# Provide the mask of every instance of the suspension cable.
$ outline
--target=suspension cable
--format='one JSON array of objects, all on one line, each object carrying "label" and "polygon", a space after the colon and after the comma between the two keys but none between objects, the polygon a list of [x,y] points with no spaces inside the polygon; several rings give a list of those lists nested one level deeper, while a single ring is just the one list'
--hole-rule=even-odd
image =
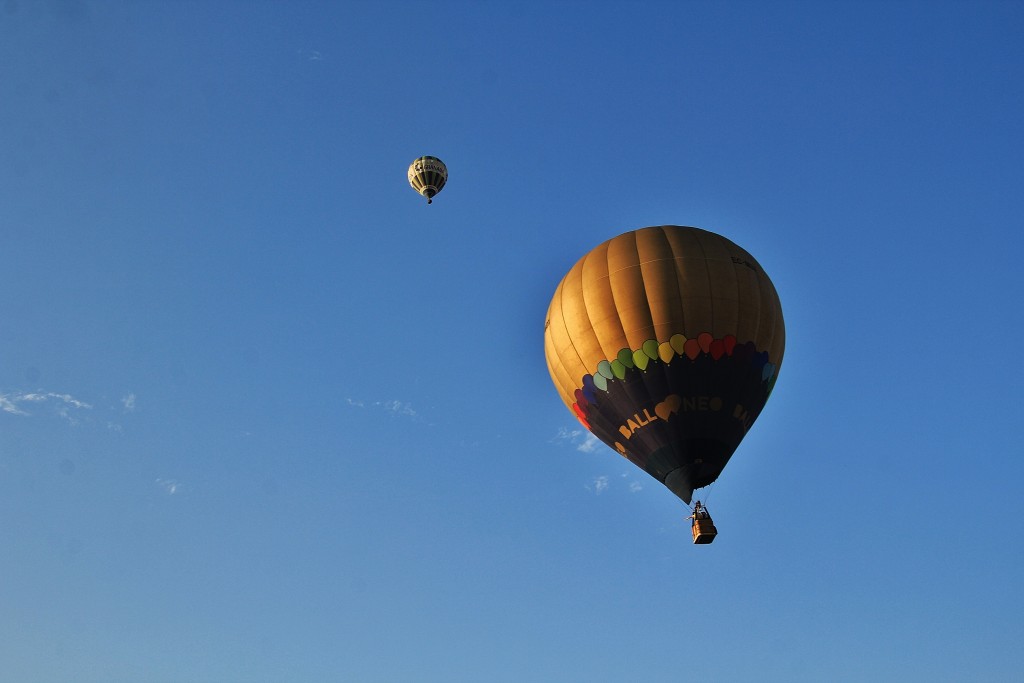
[{"label": "suspension cable", "polygon": [[711,494],[713,489],[716,482],[712,482],[707,488],[707,492],[704,498],[703,505],[706,507]]}]

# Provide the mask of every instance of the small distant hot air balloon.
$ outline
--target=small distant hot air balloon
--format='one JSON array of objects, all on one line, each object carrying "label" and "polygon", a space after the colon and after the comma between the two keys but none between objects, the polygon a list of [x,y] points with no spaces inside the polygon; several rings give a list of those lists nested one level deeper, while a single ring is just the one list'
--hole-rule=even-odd
[{"label": "small distant hot air balloon", "polygon": [[408,170],[408,179],[411,186],[419,193],[427,198],[427,204],[432,203],[432,198],[442,190],[446,183],[448,175],[447,169],[444,163],[436,157],[430,156],[423,156],[413,161]]},{"label": "small distant hot air balloon", "polygon": [[[767,275],[751,255],[721,235],[692,227],[660,226],[628,232],[603,243],[582,258],[560,282],[550,305],[545,326],[545,354],[549,371],[563,401],[585,427],[613,449],[658,480],[689,505],[695,489],[714,483],[764,406],[778,377],[786,341],[780,299]],[[698,501],[693,514],[694,543],[710,543],[716,532],[707,511]]]}]

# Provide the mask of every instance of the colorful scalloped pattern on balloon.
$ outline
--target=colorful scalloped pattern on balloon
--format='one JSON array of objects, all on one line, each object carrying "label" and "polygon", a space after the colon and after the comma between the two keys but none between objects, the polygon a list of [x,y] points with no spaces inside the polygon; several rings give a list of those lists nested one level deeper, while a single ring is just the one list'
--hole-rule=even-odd
[{"label": "colorful scalloped pattern on balloon", "polygon": [[715,361],[725,357],[737,360],[747,360],[753,368],[761,368],[761,378],[767,385],[768,395],[774,386],[776,365],[770,362],[767,351],[758,351],[753,342],[739,343],[734,335],[727,335],[719,339],[706,332],[690,339],[681,334],[675,334],[667,341],[662,342],[652,339],[645,341],[639,349],[622,348],[614,359],[600,361],[595,373],[583,376],[582,388],[575,391],[576,402],[571,406],[579,420],[590,430],[590,425],[584,409],[598,397],[597,392],[607,392],[609,384],[626,378],[627,371],[635,368],[645,372],[652,362],[662,362],[668,364],[684,357],[694,362],[703,354]]}]

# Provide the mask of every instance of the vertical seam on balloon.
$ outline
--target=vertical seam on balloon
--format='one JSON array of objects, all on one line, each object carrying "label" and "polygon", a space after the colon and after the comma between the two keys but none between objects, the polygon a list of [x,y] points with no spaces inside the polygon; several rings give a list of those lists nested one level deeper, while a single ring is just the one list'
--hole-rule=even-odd
[{"label": "vertical seam on balloon", "polygon": [[[587,370],[586,364],[576,345],[576,341],[569,331],[564,312],[564,301],[566,289],[566,284],[567,274],[562,280],[559,286],[559,317],[565,332],[565,336],[569,341],[573,351],[579,361],[580,366]],[[559,357],[558,359],[567,375],[571,378],[576,377],[565,365],[564,361]],[[575,383],[578,383],[577,388],[582,388],[583,384],[583,377],[579,377]],[[586,309],[586,303],[584,298],[583,303],[584,309]],[[581,299],[583,299],[582,294],[582,287],[581,290]],[[572,274],[572,268],[568,273]],[[581,276],[582,274],[582,263],[581,265]],[[587,257],[586,255],[583,260],[585,261]]]},{"label": "vertical seam on balloon", "polygon": [[[647,284],[647,279],[643,274],[644,264],[656,264],[659,272],[665,265],[666,258],[650,258],[646,260],[640,260],[639,250],[637,248],[639,265],[641,272],[641,278],[647,303],[651,327],[654,332],[654,338],[656,342],[668,341],[673,333],[669,332],[665,339],[658,339],[657,328],[658,324],[654,316],[654,307]],[[656,226],[651,229],[660,232],[661,245],[668,244],[671,253],[671,247],[664,226]],[[673,258],[670,267],[678,284],[678,277],[675,263]],[[658,289],[663,289],[663,282],[658,281]],[[663,310],[668,307],[666,303],[662,303]],[[663,250],[658,256],[663,256]],[[650,265],[649,269],[656,266]]]},{"label": "vertical seam on balloon", "polygon": [[677,331],[673,331],[672,334],[682,334],[685,336],[687,312],[686,308],[683,304],[684,300],[683,293],[680,281],[680,265],[679,260],[680,256],[676,251],[674,242],[669,239],[665,226],[661,226],[662,233],[665,238],[673,257],[673,266],[675,273],[675,284],[680,306],[681,329]]},{"label": "vertical seam on balloon", "polygon": [[[637,230],[629,231],[629,243],[633,250],[638,270],[640,267],[639,249],[637,245]],[[606,255],[606,260],[608,261],[609,287],[616,312],[620,312],[620,306],[615,295],[615,290],[612,285],[611,278],[612,274],[610,260]],[[627,346],[631,346],[629,338],[629,331],[627,331],[623,320],[621,314],[618,314],[617,319],[622,336],[625,341]],[[644,296],[646,301],[646,288],[641,271],[639,274],[639,279],[644,292]],[[629,268],[622,268],[615,272],[626,271]],[[607,351],[605,355],[609,355]],[[646,340],[641,340],[641,343]]]},{"label": "vertical seam on balloon", "polygon": [[[561,374],[568,377],[571,385],[575,388],[576,384],[572,379],[572,375],[569,371],[553,340],[551,344],[554,358],[548,361],[554,364],[561,370]],[[561,300],[557,302],[559,308],[558,315],[561,322],[555,320],[553,324],[559,325],[560,324],[565,331],[566,338],[568,338],[568,330],[565,324],[565,318],[561,311]],[[567,389],[563,381],[559,378],[556,385],[561,387],[569,396],[572,392]],[[556,291],[556,296],[561,298],[559,293],[564,289],[564,284],[560,283],[559,287]]]},{"label": "vertical seam on balloon", "polygon": [[[781,364],[785,349],[785,329],[784,314],[782,310],[781,301],[773,283],[773,291],[775,291],[776,323],[776,329],[781,329],[781,347],[778,353],[773,355],[777,357],[772,361],[776,363],[776,372],[778,372],[778,368]],[[772,347],[774,348],[775,344],[775,338],[778,336],[773,329]]]},{"label": "vertical seam on balloon", "polygon": [[[588,252],[580,261],[580,278],[579,299],[584,312],[586,313],[588,323],[596,338],[597,333],[594,327],[593,318],[591,314],[585,293],[585,287],[583,281],[583,274],[586,268],[586,262],[592,257],[592,252]],[[596,371],[590,368],[581,354],[576,347],[575,340],[571,335],[570,338],[572,342],[573,349],[576,354],[585,373],[592,373]],[[583,377],[579,377],[580,388],[582,388]],[[564,295],[564,285],[563,287],[563,297]]]},{"label": "vertical seam on balloon", "polygon": [[[651,327],[653,330],[653,314],[646,280],[644,276],[643,268],[643,264],[639,250],[637,235],[640,231],[632,231],[633,239],[632,244],[637,265],[636,267],[638,272],[640,285],[643,292],[643,299],[646,303],[647,309],[646,313],[651,322]],[[628,333],[624,330],[625,335],[628,343],[629,340]],[[641,343],[645,342],[647,340],[642,340]]]},{"label": "vertical seam on balloon", "polygon": [[697,335],[703,332],[707,332],[711,333],[716,327],[716,319],[714,289],[707,256],[704,245],[699,233],[695,233],[695,240],[701,252],[701,257],[704,263],[704,271],[707,282],[708,299],[708,303],[711,315],[710,318],[710,325],[712,329],[708,330],[694,330]]},{"label": "vertical seam on balloon", "polygon": [[[618,305],[611,279],[611,267],[609,253],[613,242],[627,236],[621,236],[605,241],[604,258],[605,272],[607,273],[606,282],[607,291],[614,311],[618,312]],[[607,349],[601,339],[594,321],[591,310],[584,296],[584,307],[602,354],[606,357],[613,357],[617,351]],[[614,319],[622,338],[629,342],[620,316],[615,315]],[[589,372],[596,373],[596,366],[592,370],[588,368]],[[608,324],[612,317],[602,321]],[[594,252],[588,253],[588,260]]]},{"label": "vertical seam on balloon", "polygon": [[[594,317],[585,294],[586,290],[586,282],[581,282],[581,297],[583,304],[584,311],[586,312],[588,321],[593,331],[602,355],[605,353],[603,345],[595,323]],[[611,287],[610,274],[607,261],[607,245],[612,240],[608,240],[604,251],[605,269],[608,273],[607,284],[610,299],[612,300],[614,307],[614,292]],[[581,281],[586,268],[586,261],[592,257],[594,253],[592,250],[587,256],[581,269]],[[591,368],[585,365],[587,369],[591,374],[596,373],[596,368]]]},{"label": "vertical seam on balloon", "polygon": [[[742,301],[743,293],[741,292],[740,279],[738,275],[738,271],[739,265],[732,261],[732,256],[730,246],[731,241],[720,237],[719,240],[729,256],[730,264],[733,269],[733,277],[736,295],[734,305],[734,314],[733,318],[734,322],[731,333],[736,335],[739,329],[741,321],[742,305]],[[758,300],[760,297],[760,292],[758,287]]]},{"label": "vertical seam on balloon", "polygon": [[[771,349],[778,324],[777,308],[774,304],[772,297],[765,297],[765,291],[774,292],[774,285],[758,263],[759,267],[757,272],[758,278],[758,287],[757,334],[757,338],[760,338],[761,333],[762,310],[766,310],[770,315],[770,321],[771,327],[765,333],[765,338],[759,350],[768,353],[770,363],[774,360],[771,356]],[[776,294],[773,300],[778,300]]]},{"label": "vertical seam on balloon", "polygon": [[[756,307],[754,318],[756,322],[752,340],[756,343],[759,340],[761,331],[761,322],[762,306],[764,283],[762,279],[771,284],[758,262],[758,267],[755,271],[758,287],[757,286]],[[766,351],[770,346],[770,339],[764,345],[764,349],[757,349],[760,351]],[[774,334],[774,328],[771,333]]]},{"label": "vertical seam on balloon", "polygon": [[[594,321],[594,318],[585,293],[587,289],[584,279],[584,273],[587,268],[587,264],[594,255],[594,250],[586,254],[580,263],[579,278],[580,278],[579,289],[579,299],[583,310],[586,315],[590,330],[596,344],[601,353],[604,354],[604,349]],[[590,367],[586,360],[576,347],[574,342],[573,346],[581,365],[584,369],[585,374],[593,375],[597,373],[596,364],[594,367]],[[579,378],[582,387],[582,376]]]}]

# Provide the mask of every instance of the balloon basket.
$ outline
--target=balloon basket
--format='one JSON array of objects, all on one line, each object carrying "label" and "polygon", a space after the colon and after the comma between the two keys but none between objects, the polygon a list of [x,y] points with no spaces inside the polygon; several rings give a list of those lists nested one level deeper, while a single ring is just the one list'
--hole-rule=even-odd
[{"label": "balloon basket", "polygon": [[711,544],[717,535],[717,530],[709,516],[708,518],[694,519],[692,524],[693,544]]}]

